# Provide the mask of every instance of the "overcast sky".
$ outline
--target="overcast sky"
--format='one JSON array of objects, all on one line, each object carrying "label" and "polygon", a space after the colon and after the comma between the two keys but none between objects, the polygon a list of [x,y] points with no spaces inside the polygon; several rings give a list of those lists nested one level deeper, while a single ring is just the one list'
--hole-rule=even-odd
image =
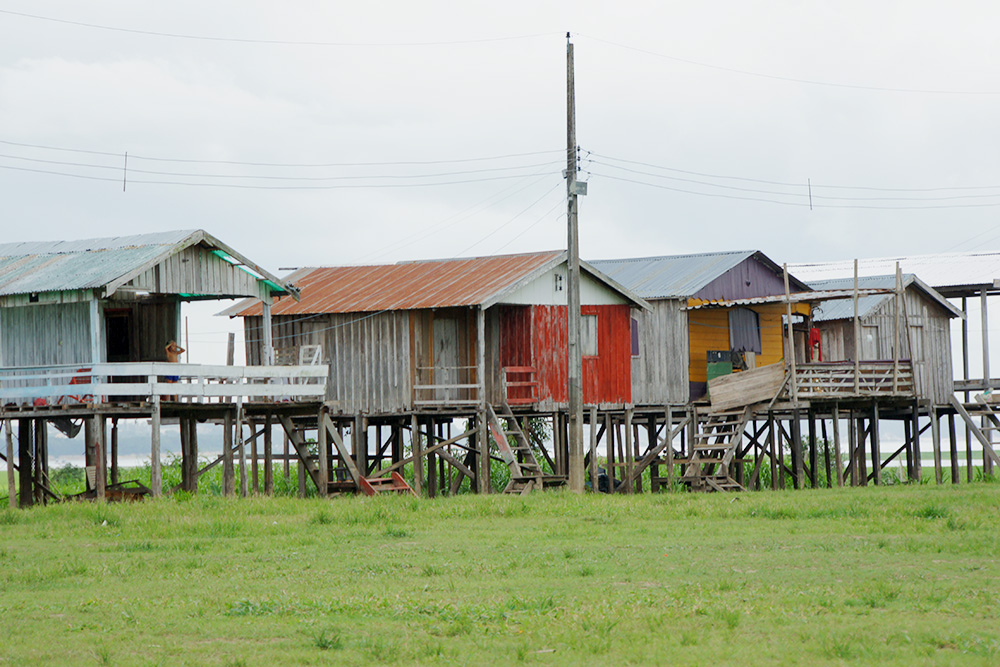
[{"label": "overcast sky", "polygon": [[[520,2],[195,2],[2,0],[0,12],[0,198],[5,241],[92,237],[202,227],[271,270],[288,267],[533,251],[564,246],[565,31],[572,31],[576,52],[578,143],[590,193],[580,203],[581,254],[588,259],[748,248],[762,249],[778,263],[1000,247],[1000,39],[1000,4],[984,2]],[[225,324],[216,321],[191,332],[200,349],[224,350]]]}]

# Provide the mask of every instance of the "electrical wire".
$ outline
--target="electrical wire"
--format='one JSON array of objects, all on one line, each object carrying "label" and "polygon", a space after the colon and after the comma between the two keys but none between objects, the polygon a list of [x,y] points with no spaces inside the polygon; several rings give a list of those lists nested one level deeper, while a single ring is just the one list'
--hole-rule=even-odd
[{"label": "electrical wire", "polygon": [[[195,187],[207,187],[258,190],[317,190],[404,188],[459,185],[492,181],[524,178],[523,174],[450,181],[423,183],[365,184],[311,185],[295,185],[281,186],[215,183],[206,183],[136,179],[128,179],[128,184],[165,185]],[[91,180],[110,181],[121,184],[122,179],[87,175],[6,165],[0,165],[0,169],[64,176]]]},{"label": "electrical wire", "polygon": [[[530,169],[541,167],[553,167],[562,163],[557,161],[544,163],[443,172],[416,174],[387,174],[309,177],[238,174],[209,174],[193,172],[168,172],[128,168],[129,173],[181,177],[247,179],[293,181],[326,181],[380,179],[399,179],[430,178],[481,173]],[[0,153],[0,158],[19,160],[39,163],[119,171],[123,170],[122,166],[60,161],[26,157]]]},{"label": "electrical wire", "polygon": [[[296,168],[364,167],[369,166],[411,166],[445,164],[498,160],[558,153],[565,153],[565,150],[559,149],[480,157],[421,161],[400,161],[337,163],[284,163],[248,161],[192,159],[156,157],[132,153],[129,154],[129,159],[198,164],[215,164],[270,167]],[[123,152],[100,151],[17,142],[0,139],[0,144],[30,148],[86,154],[108,156],[119,158],[123,157]]]},{"label": "electrical wire", "polygon": [[550,32],[474,39],[418,42],[342,42],[237,38],[197,35],[126,28],[58,18],[8,10],[0,10],[0,14],[4,14],[86,28],[151,36],[178,39],[231,43],[291,46],[348,47],[399,47],[474,44],[529,39],[562,33]]},{"label": "electrical wire", "polygon": [[732,68],[664,54],[580,33],[573,34],[580,37],[619,48],[672,61],[709,69],[747,76],[814,86],[818,86],[879,92],[920,94],[988,96],[1000,95],[1000,91],[978,91],[935,89],[922,89],[882,86],[875,86],[815,80],[784,76]]},{"label": "electrical wire", "polygon": [[[736,180],[771,185],[805,188],[805,183],[799,183],[767,180],[738,176],[716,174],[686,170],[610,156],[594,152],[587,151],[587,159],[591,155],[605,159],[623,163],[649,167],[662,170],[710,178]],[[812,183],[811,187],[815,189],[820,188],[881,191],[888,192],[926,192],[1000,189],[1000,185],[972,186],[946,186],[926,188],[894,188],[863,186],[833,185],[817,183]]]}]

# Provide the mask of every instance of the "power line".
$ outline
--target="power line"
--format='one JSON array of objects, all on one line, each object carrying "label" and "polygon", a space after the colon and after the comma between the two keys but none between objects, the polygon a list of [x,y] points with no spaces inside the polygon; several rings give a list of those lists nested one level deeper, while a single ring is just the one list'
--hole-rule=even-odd
[{"label": "power line", "polygon": [[[726,185],[697,180],[662,175],[597,161],[592,163],[631,173],[653,177],[691,183],[730,190],[793,197],[810,198],[809,194],[805,192],[791,193]],[[978,194],[952,195],[936,197],[863,197],[812,195],[811,199],[831,201],[910,201],[923,202],[991,198],[1000,197],[1000,193],[992,194]],[[794,184],[797,188],[802,189],[805,184]]]},{"label": "power line", "polygon": [[[427,178],[504,171],[531,169],[541,167],[549,167],[561,164],[561,161],[502,167],[494,167],[459,171],[417,174],[385,174],[313,177],[236,174],[211,174],[192,172],[168,172],[130,168],[130,173],[184,177],[244,179],[293,181],[320,181]],[[39,163],[119,171],[122,167],[86,163],[50,160],[5,154],[0,154],[0,158],[12,159]]]},{"label": "power line", "polygon": [[551,32],[503,36],[499,37],[458,40],[415,42],[340,42],[238,38],[186,34],[126,28],[51,17],[7,10],[0,10],[0,13],[26,18],[94,29],[176,39],[231,43],[296,46],[343,47],[399,47],[457,45],[532,39],[561,33]]},{"label": "power line", "polygon": [[[296,168],[364,167],[369,166],[415,166],[499,160],[559,153],[565,153],[565,150],[556,150],[540,151],[481,157],[423,161],[398,161],[343,163],[285,163],[221,160],[189,159],[156,157],[130,153],[130,159],[197,164],[216,164],[269,167]],[[39,149],[116,157],[122,157],[122,152],[99,151],[16,142],[0,139],[0,144]]]},{"label": "power line", "polygon": [[[796,183],[791,182],[767,180],[738,176],[717,174],[687,170],[610,156],[594,152],[588,151],[587,154],[613,161],[649,167],[661,170],[716,179],[736,180],[771,185],[794,187],[804,187],[804,183],[800,182]],[[865,186],[831,185],[813,183],[812,187],[817,188],[865,190],[891,192],[923,192],[1000,189],[1000,185],[972,186],[946,186],[926,188],[893,188]]]},{"label": "power line", "polygon": [[664,59],[705,68],[742,75],[808,85],[881,92],[929,94],[952,95],[1000,95],[1000,91],[974,91],[931,89],[916,89],[896,87],[862,85],[798,78],[751,71],[711,64],[656,52],[632,46],[579,33],[574,33],[576,36],[628,50]]},{"label": "power line", "polygon": [[[626,182],[682,193],[710,197],[761,202],[787,206],[808,207],[809,203],[791,202],[764,198],[722,194],[695,191],[621,177],[595,172],[591,172],[596,176]],[[1000,206],[1000,202],[994,203],[966,204],[945,204],[922,206],[884,206],[857,204],[814,204],[814,208],[866,209],[883,210],[911,210],[961,208],[976,208]]]},{"label": "power line", "polygon": [[[319,190],[352,189],[408,188],[457,185],[502,180],[524,178],[524,174],[518,174],[459,180],[421,183],[346,184],[328,185],[295,185],[279,186],[230,183],[207,183],[135,179],[129,179],[129,184],[167,185],[174,186],[226,188],[257,190]],[[9,170],[63,176],[91,180],[121,182],[119,178],[114,178],[13,166],[0,164],[0,168]]]}]

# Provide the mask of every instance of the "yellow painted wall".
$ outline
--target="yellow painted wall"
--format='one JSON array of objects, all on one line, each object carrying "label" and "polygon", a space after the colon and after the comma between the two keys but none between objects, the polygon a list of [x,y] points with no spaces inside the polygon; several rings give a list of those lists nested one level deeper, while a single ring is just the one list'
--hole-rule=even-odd
[{"label": "yellow painted wall", "polygon": [[[707,351],[712,350],[729,350],[729,308],[707,308],[688,311],[689,319],[689,381],[694,382],[707,382]],[[781,362],[784,356],[783,347],[782,316],[785,311],[784,304],[777,303],[750,307],[758,313],[761,332],[761,353],[757,358],[757,367]],[[793,313],[808,315],[810,311],[808,304],[793,304]],[[697,304],[696,300],[690,300],[689,305]]]}]

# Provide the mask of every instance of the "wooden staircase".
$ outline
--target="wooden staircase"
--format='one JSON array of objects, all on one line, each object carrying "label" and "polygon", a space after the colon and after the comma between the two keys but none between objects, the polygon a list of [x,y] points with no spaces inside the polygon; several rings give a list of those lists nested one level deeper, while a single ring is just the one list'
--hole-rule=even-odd
[{"label": "wooden staircase", "polygon": [[540,490],[548,486],[560,486],[565,484],[567,480],[564,476],[549,475],[545,474],[534,453],[528,439],[508,405],[502,403],[499,415],[492,405],[487,404],[487,413],[489,428],[498,446],[500,453],[510,472],[510,480],[502,493],[525,495],[536,489]]},{"label": "wooden staircase", "polygon": [[399,473],[393,471],[390,477],[364,477],[360,478],[360,489],[366,496],[373,496],[384,493],[395,493],[399,495],[408,495],[417,496],[414,491]]},{"label": "wooden staircase", "polygon": [[696,415],[697,430],[690,448],[690,457],[681,480],[689,485],[692,491],[704,492],[719,491],[745,491],[744,487],[732,477],[730,467],[733,462],[751,414],[750,406],[737,410],[710,412]]}]

